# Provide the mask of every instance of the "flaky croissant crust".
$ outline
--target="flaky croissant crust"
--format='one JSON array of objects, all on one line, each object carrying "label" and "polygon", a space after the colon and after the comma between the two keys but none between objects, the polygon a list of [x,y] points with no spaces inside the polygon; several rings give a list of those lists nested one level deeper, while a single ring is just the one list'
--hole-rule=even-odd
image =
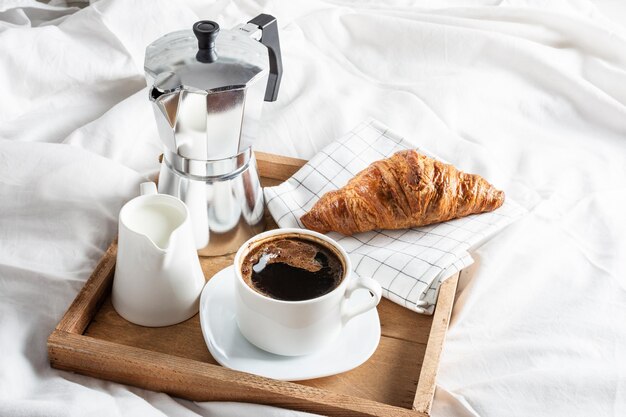
[{"label": "flaky croissant crust", "polygon": [[504,192],[498,190],[478,175],[465,173],[452,166],[421,154],[415,150],[404,150],[396,153],[389,158],[377,161],[373,163],[354,177],[341,189],[324,194],[312,208],[300,218],[305,227],[323,233],[334,231],[347,235],[378,229],[402,229],[432,224],[472,214],[491,211],[501,206],[505,200]]}]

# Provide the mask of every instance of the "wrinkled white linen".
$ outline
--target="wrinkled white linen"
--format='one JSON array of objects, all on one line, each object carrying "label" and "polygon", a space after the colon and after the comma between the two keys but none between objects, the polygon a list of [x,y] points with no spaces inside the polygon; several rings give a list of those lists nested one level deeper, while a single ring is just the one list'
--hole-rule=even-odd
[{"label": "wrinkled white linen", "polygon": [[365,118],[372,116],[462,169],[481,174],[529,210],[529,214],[472,253],[477,262],[463,274],[441,363],[433,416],[626,415],[626,217],[626,33],[598,13],[593,4],[583,0],[542,2],[538,0],[470,1],[309,2],[189,1],[190,9],[178,2],[100,1],[80,11],[55,3],[48,7],[32,1],[9,0],[0,4],[0,339],[0,416],[102,415],[300,415],[285,410],[242,404],[188,402],[157,393],[50,369],[46,353],[46,339],[115,234],[118,207],[136,193],[137,184],[156,170],[159,145],[143,83],[142,65],[144,45],[165,32],[187,27],[198,18],[212,18],[227,28],[265,11],[279,17],[285,73],[278,102],[266,104],[257,149],[307,158]]}]

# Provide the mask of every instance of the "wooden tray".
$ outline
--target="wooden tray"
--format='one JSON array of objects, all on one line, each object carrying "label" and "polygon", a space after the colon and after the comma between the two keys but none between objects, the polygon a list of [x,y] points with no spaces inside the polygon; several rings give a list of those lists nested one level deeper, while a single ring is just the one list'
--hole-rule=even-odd
[{"label": "wooden tray", "polygon": [[[434,316],[420,315],[384,299],[378,307],[383,334],[378,349],[368,361],[354,370],[338,375],[295,383],[279,381],[224,368],[212,358],[203,340],[198,315],[178,325],[160,328],[147,328],[131,324],[119,316],[112,307],[110,297],[117,247],[114,241],[108,249],[48,340],[49,361],[53,367],[161,392],[196,401],[235,401],[259,403],[335,416],[429,416],[435,388],[436,374],[454,300],[458,276],[450,277],[441,287]],[[304,164],[302,160],[255,152],[263,185],[275,185],[285,180]],[[207,280],[232,263],[233,255],[200,259]]]}]

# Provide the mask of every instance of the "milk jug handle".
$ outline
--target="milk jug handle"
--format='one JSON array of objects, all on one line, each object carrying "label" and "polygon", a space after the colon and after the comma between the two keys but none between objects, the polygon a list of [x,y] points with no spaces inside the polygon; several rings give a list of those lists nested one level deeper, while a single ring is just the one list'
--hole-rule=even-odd
[{"label": "milk jug handle", "polygon": [[248,22],[257,26],[262,31],[260,42],[268,48],[270,69],[267,86],[265,94],[264,101],[276,101],[282,76],[282,58],[281,54],[278,30],[277,21],[275,17],[267,14],[261,14]]},{"label": "milk jug handle", "polygon": [[157,188],[155,183],[153,182],[145,182],[140,184],[140,195],[146,195],[157,194]]}]

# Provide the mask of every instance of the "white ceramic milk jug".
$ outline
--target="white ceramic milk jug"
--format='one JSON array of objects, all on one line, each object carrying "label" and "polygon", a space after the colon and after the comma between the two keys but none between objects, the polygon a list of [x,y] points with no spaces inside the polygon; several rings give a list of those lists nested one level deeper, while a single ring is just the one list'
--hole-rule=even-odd
[{"label": "white ceramic milk jug", "polygon": [[197,313],[199,296],[205,283],[204,277],[196,251],[188,210],[185,204],[177,198],[169,195],[157,194],[155,182],[141,183],[141,195],[131,200],[122,207],[119,217],[118,251],[112,293],[112,302],[115,309],[122,317],[136,324],[153,327],[171,325],[185,320]]}]

